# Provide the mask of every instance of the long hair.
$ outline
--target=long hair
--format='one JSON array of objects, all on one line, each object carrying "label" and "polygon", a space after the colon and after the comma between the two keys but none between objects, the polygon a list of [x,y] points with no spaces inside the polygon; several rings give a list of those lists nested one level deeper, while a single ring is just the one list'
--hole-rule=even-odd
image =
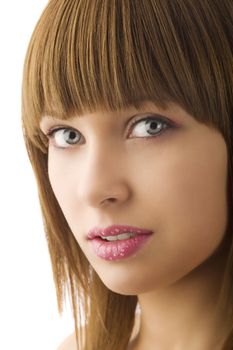
[{"label": "long hair", "polygon": [[[227,261],[222,289],[222,299],[233,326],[233,277],[232,205],[233,193],[232,185],[233,157],[232,139],[233,131],[233,5],[232,0],[93,0],[50,0],[39,20],[31,38],[25,60],[22,91],[22,122],[25,141],[29,157],[37,180],[38,192],[53,271],[59,311],[62,312],[62,308],[67,292],[72,303],[77,343],[77,350],[126,350],[134,324],[137,295],[120,295],[108,289],[102,282],[82,252],[63,214],[51,188],[48,176],[48,141],[38,127],[42,116],[46,114],[65,119],[102,108],[107,111],[119,110],[136,105],[145,100],[151,100],[160,107],[166,107],[169,102],[177,103],[197,120],[217,129],[224,137],[228,152],[228,230],[229,242],[227,252]],[[224,349],[233,349],[233,327],[231,326],[225,341]]]}]

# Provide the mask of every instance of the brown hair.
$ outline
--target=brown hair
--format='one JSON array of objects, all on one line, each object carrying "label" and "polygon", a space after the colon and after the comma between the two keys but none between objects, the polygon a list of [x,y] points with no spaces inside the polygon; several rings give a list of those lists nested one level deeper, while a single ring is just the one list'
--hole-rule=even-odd
[{"label": "brown hair", "polygon": [[[102,282],[82,252],[65,219],[50,185],[47,168],[47,140],[40,130],[39,123],[42,116],[46,114],[65,119],[77,115],[103,108],[107,110],[118,110],[131,106],[136,106],[145,100],[150,100],[164,108],[169,101],[177,103],[198,120],[219,130],[224,137],[227,145],[228,153],[229,252],[222,291],[223,299],[227,307],[231,325],[224,349],[231,349],[233,345],[233,279],[233,252],[231,216],[233,193],[232,185],[233,165],[232,159],[233,111],[233,33],[233,0],[110,0],[50,0],[35,29],[31,39],[25,61],[23,81],[22,108],[23,131],[28,152],[37,181],[39,196],[52,265],[57,294],[59,312],[61,312],[66,293],[70,295],[73,307],[77,342],[77,349],[94,350],[126,350],[134,323],[137,295],[121,295],[109,290]],[[85,327],[80,328],[84,312]]]}]

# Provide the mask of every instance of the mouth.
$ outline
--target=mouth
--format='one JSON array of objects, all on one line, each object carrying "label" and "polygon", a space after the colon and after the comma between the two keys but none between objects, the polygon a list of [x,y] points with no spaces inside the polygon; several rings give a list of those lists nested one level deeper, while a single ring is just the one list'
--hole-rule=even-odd
[{"label": "mouth", "polygon": [[108,261],[113,260],[120,260],[129,257],[134,254],[145,245],[146,242],[150,239],[153,232],[150,230],[130,226],[126,225],[114,225],[104,229],[95,228],[88,232],[88,238],[96,255],[101,258]]},{"label": "mouth", "polygon": [[101,240],[105,240],[106,241],[111,242],[119,240],[125,240],[136,236],[136,234],[134,233],[121,233],[123,234],[119,234],[111,236],[99,236]]},{"label": "mouth", "polygon": [[95,227],[88,232],[87,237],[89,239],[94,239],[99,237],[100,238],[104,240],[112,241],[126,239],[140,235],[150,234],[154,232],[153,231],[133,226],[125,225],[111,225],[111,226],[104,228]]}]

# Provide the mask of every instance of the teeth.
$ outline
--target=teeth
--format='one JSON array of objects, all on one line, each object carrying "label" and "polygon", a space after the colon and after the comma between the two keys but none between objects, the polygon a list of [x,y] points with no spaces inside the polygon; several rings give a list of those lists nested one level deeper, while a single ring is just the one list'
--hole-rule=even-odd
[{"label": "teeth", "polygon": [[102,237],[101,235],[101,238],[105,240],[110,241],[122,240],[130,238],[135,236],[135,234],[131,233],[123,233],[123,234],[112,236]]}]

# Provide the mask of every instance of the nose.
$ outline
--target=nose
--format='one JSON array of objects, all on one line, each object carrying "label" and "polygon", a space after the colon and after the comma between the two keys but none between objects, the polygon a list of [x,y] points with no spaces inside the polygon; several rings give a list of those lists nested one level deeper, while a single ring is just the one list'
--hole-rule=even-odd
[{"label": "nose", "polygon": [[81,172],[78,176],[78,185],[76,190],[78,198],[81,203],[95,208],[109,205],[125,203],[129,198],[131,193],[126,160],[123,152],[119,151],[116,146],[112,147],[106,145],[105,147],[96,147],[89,150],[88,154],[86,154],[84,165]]}]

